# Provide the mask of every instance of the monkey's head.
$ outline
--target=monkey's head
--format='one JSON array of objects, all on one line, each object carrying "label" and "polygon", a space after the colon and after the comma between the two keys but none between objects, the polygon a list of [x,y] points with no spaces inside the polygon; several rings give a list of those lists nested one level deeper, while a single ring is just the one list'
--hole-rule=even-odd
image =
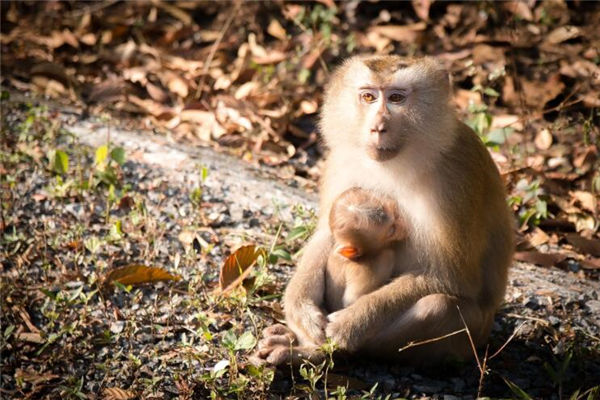
[{"label": "monkey's head", "polygon": [[373,160],[381,162],[393,159],[409,146],[418,151],[428,149],[441,150],[451,142],[453,113],[448,103],[450,88],[448,74],[436,60],[429,58],[409,59],[396,56],[358,56],[349,59],[335,71],[326,92],[321,121],[321,128],[325,142],[333,151],[351,148],[353,152],[358,148]]},{"label": "monkey's head", "polygon": [[400,217],[397,205],[393,199],[388,197],[379,195],[372,191],[354,187],[343,192],[334,202],[331,209],[329,218],[330,228],[336,244],[335,251],[347,258],[352,259],[365,255],[375,254],[392,243],[406,238],[406,228],[404,222]]}]

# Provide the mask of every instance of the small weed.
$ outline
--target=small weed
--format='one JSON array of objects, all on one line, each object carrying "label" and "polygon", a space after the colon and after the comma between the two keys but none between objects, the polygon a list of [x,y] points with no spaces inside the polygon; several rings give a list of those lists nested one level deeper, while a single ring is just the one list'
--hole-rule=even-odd
[{"label": "small weed", "polygon": [[540,186],[540,180],[537,179],[530,182],[525,179],[521,179],[516,185],[513,191],[513,195],[508,200],[510,206],[517,209],[517,212],[521,226],[532,225],[537,225],[542,220],[548,218],[549,215],[543,189]]}]

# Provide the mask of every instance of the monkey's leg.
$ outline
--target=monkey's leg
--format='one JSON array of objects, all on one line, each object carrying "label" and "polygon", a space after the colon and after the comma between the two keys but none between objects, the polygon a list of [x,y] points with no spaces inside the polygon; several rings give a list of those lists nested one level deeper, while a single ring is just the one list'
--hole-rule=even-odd
[{"label": "monkey's leg", "polygon": [[295,366],[299,366],[306,360],[316,363],[323,361],[324,355],[318,346],[312,345],[299,346],[295,335],[289,328],[281,324],[275,324],[263,330],[264,339],[259,342],[257,351],[249,358],[252,363],[258,365],[267,364],[277,366],[290,363]]},{"label": "monkey's leg", "polygon": [[452,296],[441,294],[434,294],[423,297],[396,319],[386,328],[368,340],[362,347],[360,352],[377,357],[388,358],[406,361],[412,364],[426,364],[450,358],[467,359],[473,357],[473,350],[466,333],[462,332],[445,338],[407,348],[399,353],[399,349],[413,343],[439,338],[466,327],[459,314],[462,314],[476,346],[482,344],[489,334],[494,314],[494,310],[483,310],[475,301],[458,299]]}]

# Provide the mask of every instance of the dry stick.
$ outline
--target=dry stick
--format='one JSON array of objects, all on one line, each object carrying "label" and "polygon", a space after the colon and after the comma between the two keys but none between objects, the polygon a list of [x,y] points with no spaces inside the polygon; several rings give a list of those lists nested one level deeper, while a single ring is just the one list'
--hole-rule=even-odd
[{"label": "dry stick", "polygon": [[501,353],[504,348],[513,340],[516,335],[524,325],[526,321],[524,321],[517,327],[511,335],[505,342],[493,355],[489,357],[489,361],[490,360],[494,358]]},{"label": "dry stick", "polygon": [[521,319],[530,320],[538,322],[545,326],[549,326],[550,325],[549,322],[540,318],[533,317],[527,316],[511,313],[506,313],[505,316]]},{"label": "dry stick", "polygon": [[[457,305],[458,312],[466,331],[472,350],[477,363],[478,368],[480,372],[480,376],[477,397],[480,397],[483,380],[485,373],[486,361],[484,358],[484,363],[482,364],[477,353],[476,348],[469,329],[464,318],[459,306]],[[487,358],[487,349],[485,355]]]},{"label": "dry stick", "polygon": [[463,329],[458,330],[439,337],[434,338],[416,342],[410,342],[405,346],[399,349],[398,351],[400,352],[413,347],[429,343],[438,341],[467,331],[464,327]]},{"label": "dry stick", "polygon": [[235,9],[230,15],[220,32],[219,36],[212,46],[209,54],[205,63],[203,67],[202,76],[196,91],[195,96],[196,100],[200,100],[202,96],[204,83],[209,69],[215,54],[219,45],[223,39],[225,34],[229,28],[233,20],[237,15],[240,9],[240,3],[237,3]]}]

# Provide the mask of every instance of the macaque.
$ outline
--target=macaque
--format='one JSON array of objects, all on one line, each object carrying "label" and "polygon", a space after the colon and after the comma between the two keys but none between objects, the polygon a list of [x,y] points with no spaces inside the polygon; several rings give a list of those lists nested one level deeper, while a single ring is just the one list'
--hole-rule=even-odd
[{"label": "macaque", "polygon": [[334,250],[328,258],[325,275],[325,298],[327,311],[332,312],[343,308],[355,302],[359,297],[380,287],[390,279],[395,267],[394,243],[406,238],[406,228],[400,218],[396,202],[391,198],[381,196],[374,192],[358,188],[351,188],[342,193],[333,203],[329,217],[330,230],[334,240]]},{"label": "macaque", "polygon": [[[512,218],[505,200],[505,191],[497,169],[484,145],[473,131],[458,120],[449,102],[450,88],[448,75],[437,61],[431,58],[408,59],[397,56],[376,56],[351,57],[335,71],[326,90],[320,125],[323,139],[329,150],[320,187],[320,213],[317,229],[305,248],[298,266],[286,289],[283,300],[287,326],[275,325],[265,330],[266,337],[259,345],[258,357],[272,364],[293,362],[299,358],[318,359],[320,345],[328,338],[343,352],[415,364],[434,363],[450,358],[464,359],[472,356],[472,350],[465,332],[399,351],[408,344],[442,337],[467,326],[475,345],[482,345],[487,340],[496,311],[503,299],[513,251]],[[326,302],[328,288],[325,276],[335,240],[329,227],[330,211],[336,197],[353,186],[392,197],[409,227],[406,238],[395,245],[394,268],[388,283],[358,298],[351,304],[330,314]]]}]

